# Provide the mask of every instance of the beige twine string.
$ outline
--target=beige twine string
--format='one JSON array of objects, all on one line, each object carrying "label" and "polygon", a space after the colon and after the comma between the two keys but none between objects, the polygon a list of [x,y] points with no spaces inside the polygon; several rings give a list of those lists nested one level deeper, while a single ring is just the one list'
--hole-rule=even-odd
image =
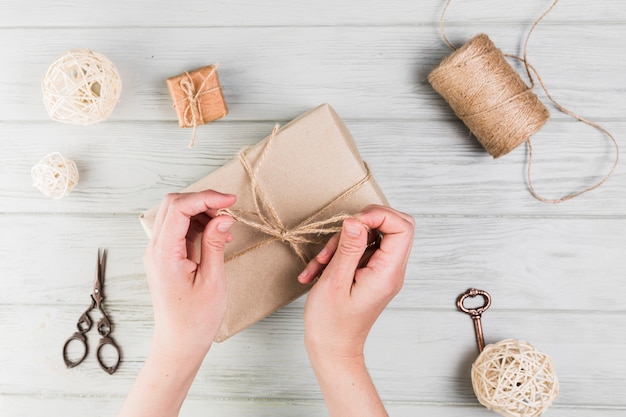
[{"label": "beige twine string", "polygon": [[211,71],[206,76],[198,88],[195,88],[191,75],[187,72],[183,73],[187,76],[181,79],[179,83],[181,90],[187,95],[172,105],[176,108],[182,103],[187,103],[183,112],[183,119],[184,127],[193,127],[192,137],[188,146],[191,148],[194,146],[197,126],[203,121],[202,107],[199,98],[203,95],[213,92],[222,88],[218,86],[203,90],[206,83],[216,71],[218,66],[216,64]]},{"label": "beige twine string", "polygon": [[[617,166],[619,161],[619,146],[617,141],[613,135],[606,129],[600,125],[585,118],[571,111],[563,106],[554,99],[549,92],[542,78],[538,72],[529,62],[527,58],[528,45],[530,37],[537,26],[553,9],[557,4],[559,0],[554,0],[550,7],[534,22],[525,39],[523,50],[523,57],[507,54],[502,55],[519,61],[523,63],[531,85],[526,87],[529,92],[534,88],[534,82],[533,73],[547,97],[559,111],[572,117],[596,129],[606,135],[613,142],[615,149],[615,159],[613,165],[605,176],[598,182],[580,191],[572,193],[563,197],[554,199],[546,198],[538,194],[533,185],[531,171],[533,163],[533,150],[529,135],[526,141],[528,147],[529,159],[527,173],[527,179],[530,192],[537,200],[547,203],[559,203],[570,200],[595,189],[599,187],[603,184],[610,178]],[[444,22],[446,13],[452,0],[447,0],[441,15],[440,22],[440,32],[445,43],[453,50],[458,50],[449,40],[446,35]],[[519,144],[505,144],[504,147],[512,149]],[[502,106],[510,104],[510,102],[500,102],[497,106]],[[465,105],[474,106],[475,102],[469,102]],[[519,112],[520,108],[506,109]],[[510,86],[502,85],[503,90]],[[485,126],[486,131],[492,126]],[[500,140],[506,143],[506,138]],[[479,124],[484,121],[480,119]],[[522,126],[521,129],[528,129]],[[514,99],[519,99],[517,95]],[[482,139],[477,136],[480,141]],[[466,121],[460,116],[462,120]]]},{"label": "beige twine string", "polygon": [[[317,243],[321,243],[319,236],[333,234],[341,230],[341,221],[353,216],[343,213],[338,214],[326,219],[314,221],[314,219],[343,199],[360,189],[372,176],[366,164],[367,173],[363,178],[326,205],[295,226],[290,228],[284,225],[275,209],[261,187],[258,180],[258,172],[280,127],[276,125],[266,143],[255,167],[251,167],[247,159],[247,149],[242,150],[238,155],[240,161],[250,180],[250,188],[255,208],[253,213],[246,212],[241,210],[223,209],[218,210],[218,215],[223,214],[231,216],[237,221],[269,236],[270,237],[241,252],[226,259],[227,262],[271,242],[279,240],[287,244],[305,265],[309,260],[304,251],[303,245]],[[246,218],[245,214],[252,215]]]}]

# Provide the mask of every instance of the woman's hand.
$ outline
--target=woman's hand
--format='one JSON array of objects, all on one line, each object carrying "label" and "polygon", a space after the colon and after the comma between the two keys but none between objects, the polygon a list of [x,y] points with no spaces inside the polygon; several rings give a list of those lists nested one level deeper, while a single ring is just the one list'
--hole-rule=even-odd
[{"label": "woman's hand", "polygon": [[[152,347],[144,365],[122,407],[118,417],[172,417],[177,415],[199,368],[221,324],[226,310],[227,288],[224,267],[224,246],[233,239],[229,232],[233,219],[228,216],[216,216],[218,209],[228,207],[235,203],[237,197],[209,190],[197,193],[169,194],[164,200],[156,216],[152,237],[144,255],[144,260],[154,308],[155,330]],[[200,246],[195,243],[200,234]]]},{"label": "woman's hand", "polygon": [[[167,352],[171,355],[204,357],[208,351],[213,339],[219,328],[225,314],[227,289],[224,267],[224,247],[232,238],[229,232],[234,220],[228,216],[216,216],[216,210],[233,205],[237,197],[210,190],[196,193],[169,194],[164,200],[156,216],[152,238],[143,256],[153,303],[155,323],[154,347]],[[194,244],[200,233],[201,237],[199,248]]]},{"label": "woman's hand", "polygon": [[[331,416],[385,416],[386,412],[365,367],[363,352],[365,341],[373,325],[382,311],[401,289],[413,240],[414,224],[412,217],[387,207],[370,206],[353,218],[345,220],[340,234],[333,237],[315,259],[310,262],[299,277],[301,283],[311,282],[321,271],[321,276],[307,297],[304,316],[305,328],[305,346],[326,401]],[[362,265],[370,233],[383,235],[380,245],[366,262]]]},{"label": "woman's hand", "polygon": [[[302,283],[310,282],[317,273],[323,269],[322,274],[308,296],[305,307],[305,322],[306,340],[311,347],[323,350],[328,354],[339,356],[350,356],[362,354],[365,339],[377,318],[390,301],[401,289],[413,240],[414,222],[410,216],[387,207],[377,206],[370,206],[353,218],[345,220],[341,233],[332,238],[318,256],[312,260],[299,278]],[[359,266],[368,244],[368,229],[383,236],[379,246],[363,267]]]}]

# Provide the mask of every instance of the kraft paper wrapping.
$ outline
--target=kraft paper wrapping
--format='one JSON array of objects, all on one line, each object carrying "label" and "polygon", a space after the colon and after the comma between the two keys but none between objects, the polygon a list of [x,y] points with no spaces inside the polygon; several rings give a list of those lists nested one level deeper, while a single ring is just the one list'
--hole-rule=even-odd
[{"label": "kraft paper wrapping", "polygon": [[[351,134],[330,105],[324,104],[300,116],[277,131],[257,173],[259,185],[287,228],[293,227],[328,205],[368,175],[368,168],[362,160]],[[228,305],[225,318],[215,340],[222,341],[269,315],[307,292],[312,285],[303,286],[295,279],[305,266],[288,245],[278,240],[253,248],[261,242],[268,240],[268,236],[236,221],[231,230],[234,240],[226,246],[226,271],[228,282]],[[239,159],[235,158],[199,181],[186,188],[183,193],[210,189],[238,195],[237,203],[230,209],[254,212],[255,208],[250,187],[250,180]],[[317,216],[318,221],[340,213],[355,214],[369,204],[388,204],[383,193],[372,177],[350,195],[337,201]],[[250,166],[255,167],[259,157],[270,136],[245,151]],[[158,206],[140,215],[140,221],[150,237]],[[315,256],[324,242],[305,246],[304,251],[309,258]]]},{"label": "kraft paper wrapping", "polygon": [[216,66],[210,65],[167,79],[167,86],[173,101],[177,114],[179,126],[183,128],[189,128],[204,124],[224,117],[228,112],[227,106],[222,93]]}]

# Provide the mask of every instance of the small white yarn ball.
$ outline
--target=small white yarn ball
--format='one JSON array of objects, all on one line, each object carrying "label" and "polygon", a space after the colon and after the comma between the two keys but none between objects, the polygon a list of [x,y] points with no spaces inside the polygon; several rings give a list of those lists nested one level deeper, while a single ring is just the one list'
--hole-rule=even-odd
[{"label": "small white yarn ball", "polygon": [[33,186],[40,190],[44,195],[55,199],[59,199],[70,193],[73,188],[77,185],[79,178],[78,169],[73,161],[65,158],[58,151],[45,156],[41,161],[32,168],[31,173],[33,180]]},{"label": "small white yarn ball", "polygon": [[42,81],[43,98],[45,106],[50,116],[54,120],[65,123],[81,125],[88,125],[103,121],[110,116],[120,96],[122,84],[119,74],[113,63],[102,54],[86,49],[75,49],[67,52],[56,59],[48,69]]},{"label": "small white yarn ball", "polygon": [[551,359],[546,355],[536,350],[529,343],[511,339],[507,339],[494,344],[487,345],[472,366],[471,377],[475,394],[482,405],[504,416],[511,417],[535,417],[541,415],[553,402],[557,398],[559,389],[558,382]]}]

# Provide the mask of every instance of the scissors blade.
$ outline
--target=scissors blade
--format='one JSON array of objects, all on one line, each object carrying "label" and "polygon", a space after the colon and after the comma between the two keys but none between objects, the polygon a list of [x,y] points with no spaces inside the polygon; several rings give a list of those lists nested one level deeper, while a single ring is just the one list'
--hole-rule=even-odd
[{"label": "scissors blade", "polygon": [[107,252],[106,249],[99,248],[98,253],[97,265],[96,274],[96,278],[94,284],[93,294],[92,295],[97,306],[99,309],[104,298],[103,292],[105,272],[106,256]]}]

